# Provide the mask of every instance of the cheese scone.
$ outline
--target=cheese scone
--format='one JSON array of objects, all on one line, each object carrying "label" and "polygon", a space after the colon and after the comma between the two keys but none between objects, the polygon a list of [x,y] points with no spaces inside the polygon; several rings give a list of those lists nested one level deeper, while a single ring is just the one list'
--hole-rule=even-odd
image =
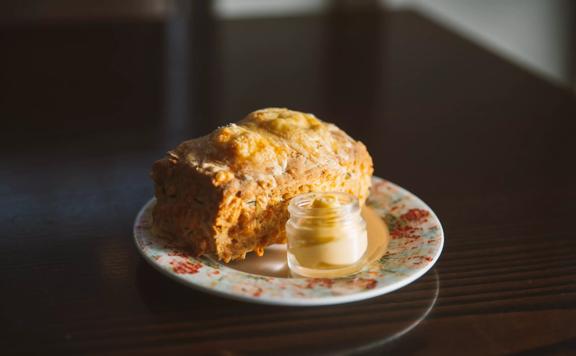
[{"label": "cheese scone", "polygon": [[151,174],[155,184],[156,204],[153,211],[153,231],[159,236],[181,244],[196,256],[212,253],[225,262],[244,258],[247,253],[253,251],[262,256],[265,246],[285,242],[285,224],[288,218],[287,206],[291,198],[304,192],[345,192],[357,196],[363,205],[369,192],[373,167],[372,160],[363,143],[354,140],[336,126],[320,120],[313,115],[280,108],[269,108],[253,112],[240,122],[219,128],[208,135],[183,142],[162,159],[154,163]]}]

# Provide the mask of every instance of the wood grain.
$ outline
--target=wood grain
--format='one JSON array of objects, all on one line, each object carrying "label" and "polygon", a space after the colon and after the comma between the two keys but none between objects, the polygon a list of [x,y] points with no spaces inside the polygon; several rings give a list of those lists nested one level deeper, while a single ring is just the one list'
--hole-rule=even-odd
[{"label": "wood grain", "polygon": [[576,348],[576,241],[573,227],[576,197],[574,165],[576,103],[569,91],[553,86],[414,13],[345,13],[338,11],[322,17],[231,21],[218,24],[203,80],[210,81],[204,116],[195,116],[201,130],[178,133],[189,137],[262,106],[285,106],[314,113],[332,121],[366,144],[375,160],[376,174],[399,184],[423,198],[438,214],[446,230],[445,250],[435,268],[413,284],[388,295],[357,303],[329,307],[297,308],[252,305],[210,296],[173,283],[146,265],[132,244],[131,225],[137,211],[153,193],[148,168],[171,145],[165,136],[162,98],[163,24],[88,24],[5,26],[0,29],[3,47],[0,59],[0,116],[3,122],[0,179],[0,305],[2,353],[243,354],[383,354],[571,354]]}]

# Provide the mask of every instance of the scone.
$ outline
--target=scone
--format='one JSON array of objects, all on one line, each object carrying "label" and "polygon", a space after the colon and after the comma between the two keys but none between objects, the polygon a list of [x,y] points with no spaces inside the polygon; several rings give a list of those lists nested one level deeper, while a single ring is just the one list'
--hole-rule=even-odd
[{"label": "scone", "polygon": [[240,122],[219,128],[207,136],[185,141],[153,165],[151,175],[155,183],[156,204],[153,211],[153,229],[157,235],[177,242],[186,247],[196,256],[212,253],[225,262],[245,258],[246,253],[254,251],[260,256],[268,245],[285,242],[285,224],[288,218],[287,206],[291,198],[299,194],[312,191],[329,192],[346,192],[356,195],[363,204],[368,194],[373,170],[371,157],[362,143],[354,140],[334,125],[320,120],[312,115],[280,108],[269,108],[253,112]]}]

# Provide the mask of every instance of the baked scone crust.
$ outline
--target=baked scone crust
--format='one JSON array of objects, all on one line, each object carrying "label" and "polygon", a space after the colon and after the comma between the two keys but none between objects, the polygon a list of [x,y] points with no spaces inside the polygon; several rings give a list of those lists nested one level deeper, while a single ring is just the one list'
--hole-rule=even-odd
[{"label": "baked scone crust", "polygon": [[247,253],[253,251],[262,256],[265,246],[285,242],[285,224],[288,218],[287,205],[292,197],[309,191],[344,192],[355,194],[363,205],[368,194],[373,170],[371,157],[362,143],[354,140],[334,125],[320,120],[312,115],[281,108],[269,108],[253,112],[240,122],[219,128],[207,136],[185,141],[153,165],[151,175],[155,183],[156,204],[153,211],[153,229],[157,235],[181,244],[196,256],[212,253],[225,262],[244,258]]}]

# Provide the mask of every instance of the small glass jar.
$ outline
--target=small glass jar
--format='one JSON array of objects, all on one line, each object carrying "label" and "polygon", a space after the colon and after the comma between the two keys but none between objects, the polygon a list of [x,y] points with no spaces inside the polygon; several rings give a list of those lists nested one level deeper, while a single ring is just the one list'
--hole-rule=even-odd
[{"label": "small glass jar", "polygon": [[357,272],[363,264],[365,257],[368,242],[366,224],[361,215],[358,199],[352,195],[344,193],[306,193],[293,198],[288,207],[290,217],[286,225],[286,230],[288,245],[288,265],[293,274],[309,277],[339,277]]}]

